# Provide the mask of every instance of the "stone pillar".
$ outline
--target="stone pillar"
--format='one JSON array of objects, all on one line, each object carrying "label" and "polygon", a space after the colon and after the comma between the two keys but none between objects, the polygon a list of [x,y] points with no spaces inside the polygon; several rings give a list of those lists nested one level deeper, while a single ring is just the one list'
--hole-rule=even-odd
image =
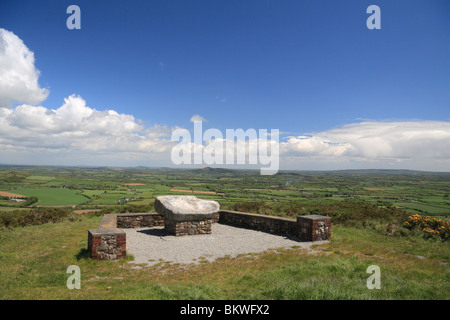
[{"label": "stone pillar", "polygon": [[303,216],[297,216],[298,234],[299,238],[304,241],[312,241],[329,240],[331,236],[331,217],[319,215],[307,215]]},{"label": "stone pillar", "polygon": [[91,255],[92,259],[99,260],[115,260],[127,257],[126,256],[126,234],[122,230],[115,228],[104,228],[100,229],[88,230],[88,250]]}]

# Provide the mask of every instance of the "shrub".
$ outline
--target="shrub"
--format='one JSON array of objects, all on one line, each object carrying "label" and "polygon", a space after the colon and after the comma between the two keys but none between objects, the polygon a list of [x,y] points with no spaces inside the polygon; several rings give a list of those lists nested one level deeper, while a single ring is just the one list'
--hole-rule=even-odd
[{"label": "shrub", "polygon": [[239,202],[241,203],[236,203],[231,206],[231,210],[244,212],[248,212],[260,214],[266,214],[267,210],[271,210],[271,205],[263,202]]},{"label": "shrub", "polygon": [[71,210],[66,208],[39,208],[35,209],[32,209],[28,211],[22,210],[17,210],[9,212],[0,212],[0,228],[5,228],[12,229],[18,227],[23,227],[29,225],[38,225],[46,223],[63,221],[68,219],[72,221],[73,215]]},{"label": "shrub", "polygon": [[24,204],[23,202],[23,205],[24,207],[29,206],[32,204],[37,202],[38,200],[38,198],[34,196],[32,196],[28,198]]},{"label": "shrub", "polygon": [[94,213],[92,213],[92,215],[97,216],[102,216],[106,214],[130,213],[152,212],[154,212],[154,205],[155,204],[151,203],[147,205],[129,205],[117,207],[118,206],[112,207],[106,207]]},{"label": "shrub", "polygon": [[404,222],[404,226],[409,229],[412,230],[420,231],[425,238],[432,238],[441,239],[442,241],[446,241],[450,239],[450,223],[441,219],[432,218],[428,216],[422,216],[418,214],[415,214],[408,217],[408,219]]},{"label": "shrub", "polygon": [[307,203],[299,201],[290,201],[273,203],[253,202],[247,202],[237,203],[232,206],[232,210],[289,217],[294,218],[299,215],[318,214],[332,217],[333,223],[353,226],[370,225],[370,222],[382,223],[386,224],[391,223],[397,223],[402,224],[406,219],[408,215],[406,212],[398,208],[390,206],[384,207],[379,207],[376,205],[345,200],[331,203]]}]

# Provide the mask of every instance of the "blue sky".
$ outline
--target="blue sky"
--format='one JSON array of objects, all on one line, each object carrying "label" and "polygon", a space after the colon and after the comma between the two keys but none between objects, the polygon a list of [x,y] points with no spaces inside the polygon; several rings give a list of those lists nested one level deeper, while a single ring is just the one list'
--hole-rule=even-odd
[{"label": "blue sky", "polygon": [[[40,71],[39,86],[48,89],[49,95],[37,105],[50,109],[58,109],[71,94],[80,95],[88,107],[98,110],[115,110],[118,114],[132,115],[144,129],[156,126],[192,128],[191,117],[197,113],[207,120],[204,126],[224,130],[228,128],[278,128],[283,134],[284,142],[293,136],[305,142],[306,137],[317,136],[327,143],[351,144],[353,152],[357,142],[337,140],[334,131],[364,123],[394,124],[401,130],[404,123],[416,122],[421,133],[425,122],[436,121],[426,129],[439,127],[443,134],[436,140],[435,149],[447,148],[445,136],[449,129],[450,85],[450,2],[446,0],[384,1],[371,0],[277,1],[224,0],[192,1],[39,1],[3,0],[0,6],[0,27],[14,33],[34,55],[34,67]],[[450,170],[448,153],[432,151],[428,159],[415,160],[411,149],[404,154],[389,154],[383,151],[380,157],[368,158],[367,153],[352,152],[353,158],[338,161],[298,146],[285,151],[297,159],[290,162],[289,168],[319,169],[357,167],[435,169]],[[68,30],[66,8],[73,3],[81,8],[81,30]],[[367,7],[374,4],[381,8],[381,30],[371,30],[366,27]],[[25,161],[26,157],[15,151],[5,152],[0,162]],[[115,160],[111,165],[153,164],[150,158],[138,163]],[[49,160],[41,150],[40,163],[57,161],[66,165],[65,159]],[[320,156],[320,167],[307,161],[306,156]],[[27,101],[12,101],[8,108],[12,109]]]}]

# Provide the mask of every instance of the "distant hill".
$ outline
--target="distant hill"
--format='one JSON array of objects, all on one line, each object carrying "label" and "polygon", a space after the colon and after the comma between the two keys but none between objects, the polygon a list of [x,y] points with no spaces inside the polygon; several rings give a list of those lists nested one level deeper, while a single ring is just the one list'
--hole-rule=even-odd
[{"label": "distant hill", "polygon": [[[40,171],[53,171],[55,168],[69,170],[85,169],[98,170],[126,170],[149,171],[153,170],[162,171],[171,171],[178,172],[183,171],[187,172],[208,173],[214,174],[225,173],[231,174],[232,173],[238,174],[249,173],[259,174],[259,169],[241,169],[219,168],[213,168],[208,166],[203,168],[190,168],[168,167],[151,167],[143,166],[129,167],[95,166],[81,165],[75,166],[27,165],[0,164],[0,170],[7,171],[28,171],[37,169]],[[429,175],[448,175],[450,172],[444,172],[426,171],[403,169],[352,169],[330,170],[283,170],[279,169],[278,174],[282,175],[291,174],[295,175],[302,174],[325,174],[329,173],[338,174],[385,174],[390,175],[394,174],[411,175],[416,175],[420,174]]]},{"label": "distant hill", "polygon": [[207,172],[218,173],[230,173],[236,171],[232,169],[218,168],[204,167],[206,168],[197,169],[197,171]]}]

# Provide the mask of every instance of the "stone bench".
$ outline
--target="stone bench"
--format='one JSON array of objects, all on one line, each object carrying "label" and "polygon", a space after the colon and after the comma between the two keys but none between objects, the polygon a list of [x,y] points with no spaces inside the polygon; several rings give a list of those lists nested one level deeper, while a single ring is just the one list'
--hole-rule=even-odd
[{"label": "stone bench", "polygon": [[88,250],[91,255],[92,259],[99,260],[115,260],[127,257],[126,256],[126,233],[117,227],[117,215],[113,214],[103,215],[101,223],[97,229],[88,230]]},{"label": "stone bench", "polygon": [[216,201],[203,200],[193,196],[160,196],[155,198],[155,210],[160,214],[164,216],[165,225],[165,229],[167,232],[176,236],[210,234],[212,223],[220,209],[220,204]]},{"label": "stone bench", "polygon": [[220,213],[219,223],[238,227],[287,236],[292,236],[304,241],[314,241],[329,240],[331,237],[331,217],[319,215],[309,215],[299,216],[295,219],[285,218],[251,213],[226,210],[221,210]]}]

